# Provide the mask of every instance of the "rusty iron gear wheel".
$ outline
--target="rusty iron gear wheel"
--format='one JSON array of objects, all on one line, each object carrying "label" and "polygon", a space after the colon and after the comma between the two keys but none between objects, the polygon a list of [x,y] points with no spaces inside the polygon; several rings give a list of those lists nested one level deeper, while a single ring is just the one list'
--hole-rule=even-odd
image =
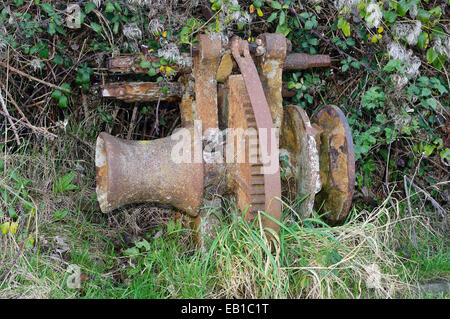
[{"label": "rusty iron gear wheel", "polygon": [[[274,126],[262,84],[255,65],[250,55],[249,51],[248,42],[237,37],[234,37],[231,42],[231,52],[241,71],[241,78],[245,86],[241,96],[247,96],[250,103],[249,107],[244,116],[247,122],[245,126],[253,125],[257,129],[258,137],[258,148],[263,148],[270,151],[270,161],[271,170],[264,162],[264,166],[259,162],[251,165],[250,170],[250,190],[249,199],[252,206],[264,205],[264,210],[271,218],[264,217],[263,220],[264,225],[278,233],[280,226],[276,221],[281,221],[282,206],[279,200],[281,197],[281,186],[278,151],[278,142],[276,136],[271,136],[274,132]],[[264,194],[253,194],[253,188],[260,188],[263,184]],[[262,136],[263,132],[267,133],[265,137]],[[236,104],[243,105],[242,102]]]},{"label": "rusty iron gear wheel", "polygon": [[329,105],[319,111],[313,118],[313,123],[317,124],[322,130],[319,149],[320,165],[320,173],[322,185],[321,191],[316,195],[315,206],[315,210],[320,213],[327,213],[324,217],[325,221],[332,225],[344,222],[349,212],[353,194],[355,179],[355,166],[353,142],[349,125],[343,112],[337,106]]},{"label": "rusty iron gear wheel", "polygon": [[[226,153],[227,158],[227,162],[234,163],[229,166],[231,170],[231,188],[236,197],[238,207],[244,214],[244,218],[248,221],[253,220],[257,215],[258,211],[267,211],[266,202],[266,186],[264,176],[261,170],[263,166],[258,155],[259,151],[259,145],[257,137],[258,128],[255,116],[242,75],[230,75],[228,82],[230,95],[229,96],[229,114],[228,125],[230,134],[227,137],[227,146],[233,145],[232,149],[234,153]],[[242,145],[245,149],[240,149],[238,145]],[[232,131],[237,135],[231,135]],[[234,160],[228,157],[233,156]]]}]

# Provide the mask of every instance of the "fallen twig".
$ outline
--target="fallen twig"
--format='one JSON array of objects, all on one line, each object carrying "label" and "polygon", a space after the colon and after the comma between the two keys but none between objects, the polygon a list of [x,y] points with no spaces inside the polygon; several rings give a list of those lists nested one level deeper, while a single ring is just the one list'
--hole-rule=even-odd
[{"label": "fallen twig", "polygon": [[0,111],[0,114],[25,126],[33,130],[37,133],[40,133],[51,139],[53,139],[57,137],[58,136],[54,134],[47,131],[45,128],[39,127],[34,126],[12,116],[8,114],[10,113],[5,113],[4,111]]},{"label": "fallen twig", "polygon": [[17,144],[19,145],[21,144],[17,131],[17,127],[16,129],[15,124],[9,115],[6,104],[0,90],[0,101],[2,105],[3,111],[9,122],[12,128]]},{"label": "fallen twig", "polygon": [[1,61],[0,62],[0,66],[2,66],[8,69],[13,72],[28,78],[29,79],[40,83],[50,87],[56,89],[63,91],[67,93],[71,93],[69,90],[59,86],[42,80],[25,73]]},{"label": "fallen twig", "polygon": [[443,222],[441,227],[443,230],[443,228],[446,223],[446,211],[430,194],[423,189],[421,188],[417,185],[410,179],[404,175],[404,180],[408,182],[416,191],[417,192],[421,192],[425,195],[426,199],[430,201],[431,204],[435,209],[438,214],[442,216],[443,220]]}]

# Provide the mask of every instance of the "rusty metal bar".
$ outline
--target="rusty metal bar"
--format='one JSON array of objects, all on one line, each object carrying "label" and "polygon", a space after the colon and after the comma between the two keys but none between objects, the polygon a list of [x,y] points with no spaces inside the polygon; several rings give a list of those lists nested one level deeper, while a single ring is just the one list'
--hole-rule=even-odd
[{"label": "rusty metal bar", "polygon": [[331,65],[331,59],[329,55],[312,55],[301,53],[292,53],[287,56],[284,63],[283,70],[301,70],[310,68],[315,67],[326,67]]},{"label": "rusty metal bar", "polygon": [[[107,84],[102,87],[102,96],[105,97],[120,99],[126,102],[155,102],[159,100],[164,101],[178,101],[182,96],[185,88],[180,84],[176,82],[163,83],[149,82],[116,82],[114,83]],[[167,92],[163,94],[163,87],[167,87]]]},{"label": "rusty metal bar", "polygon": [[[115,98],[129,103],[136,102],[154,102],[158,101],[161,95],[161,101],[179,101],[186,91],[185,86],[176,82],[169,82],[164,85],[154,82],[115,82],[113,83],[105,84],[102,88],[102,96],[108,98]],[[282,94],[283,98],[294,97],[297,91],[288,89],[288,83],[283,83]],[[162,87],[166,85],[168,89],[166,94],[162,94]]]},{"label": "rusty metal bar", "polygon": [[[141,68],[140,64],[143,59],[151,63],[159,63],[160,58],[154,55],[146,54],[148,55],[139,55],[127,56],[129,55],[115,57],[108,60],[107,65],[109,72],[115,73],[132,74],[130,73],[139,74],[146,74],[149,69]],[[192,69],[188,68],[180,68],[179,66],[169,62],[168,66],[178,73],[190,73]],[[160,68],[155,68],[156,73],[160,72]]]},{"label": "rusty metal bar", "polygon": [[[291,53],[286,56],[286,60],[284,62],[283,70],[301,70],[316,67],[326,67],[331,65],[331,57],[328,55],[312,55],[301,53]],[[141,56],[119,56],[108,60],[108,68],[109,72],[115,73],[132,74],[130,73],[139,74],[144,74],[149,71],[140,67]],[[179,66],[172,64],[168,65],[178,73],[184,74],[192,72],[191,67],[180,68]],[[158,62],[160,58],[146,54],[146,59],[150,62]],[[156,68],[157,74],[160,68]],[[256,44],[252,46],[256,49]]]}]

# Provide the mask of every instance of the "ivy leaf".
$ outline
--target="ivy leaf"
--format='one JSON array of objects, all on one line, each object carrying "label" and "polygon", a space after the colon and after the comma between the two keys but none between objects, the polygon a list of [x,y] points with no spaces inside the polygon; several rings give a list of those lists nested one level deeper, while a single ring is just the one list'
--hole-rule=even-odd
[{"label": "ivy leaf", "polygon": [[398,14],[402,17],[404,17],[409,9],[410,6],[408,2],[407,4],[406,1],[402,0],[397,3],[397,10]]},{"label": "ivy leaf", "polygon": [[425,24],[426,24],[430,21],[431,15],[432,17],[431,13],[423,9],[419,8],[416,16],[418,20]]},{"label": "ivy leaf", "polygon": [[440,154],[440,155],[443,160],[450,161],[450,150],[449,148],[445,148],[447,149],[441,151]]},{"label": "ivy leaf", "polygon": [[286,16],[285,12],[283,11],[281,11],[280,14],[279,21],[279,25],[283,25],[285,24]]},{"label": "ivy leaf", "polygon": [[436,109],[437,105],[437,103],[435,99],[433,98],[429,98],[425,100],[420,103],[426,107],[430,107],[434,109]]},{"label": "ivy leaf", "polygon": [[90,25],[93,29],[93,30],[99,34],[101,34],[102,30],[103,30],[102,26],[94,22],[91,22]]},{"label": "ivy leaf", "polygon": [[428,45],[429,41],[428,33],[425,32],[421,32],[418,38],[417,47],[421,50],[425,49]]},{"label": "ivy leaf", "polygon": [[274,21],[277,17],[278,16],[278,12],[272,12],[272,13],[267,20],[268,23],[270,23]]},{"label": "ivy leaf", "polygon": [[60,85],[62,86],[61,87],[71,92],[71,88],[69,84],[68,83],[64,83]]},{"label": "ivy leaf", "polygon": [[396,20],[398,16],[398,14],[394,11],[384,11],[383,15],[385,19],[389,24],[393,24]]},{"label": "ivy leaf", "polygon": [[50,22],[47,29],[47,31],[52,37],[56,32],[56,24],[54,22]]},{"label": "ivy leaf", "polygon": [[12,219],[14,219],[17,215],[16,211],[13,206],[10,206],[8,210],[9,217]]},{"label": "ivy leaf", "polygon": [[114,12],[115,8],[113,4],[112,3],[108,1],[106,4],[105,11],[106,13],[110,13]]},{"label": "ivy leaf", "polygon": [[45,12],[49,15],[50,15],[54,14],[54,10],[52,5],[49,3],[43,3],[40,5],[43,11]]},{"label": "ivy leaf", "polygon": [[62,91],[58,90],[54,90],[52,94],[51,95],[52,98],[59,99],[62,95]]},{"label": "ivy leaf", "polygon": [[423,147],[425,154],[425,155],[429,157],[433,152],[435,148],[435,146],[433,145],[426,145]]},{"label": "ivy leaf", "polygon": [[148,73],[149,76],[152,77],[156,75],[156,71],[155,68],[149,68]]},{"label": "ivy leaf", "polygon": [[310,20],[309,20],[305,22],[305,30],[309,30],[313,29],[314,25],[314,23]]},{"label": "ivy leaf", "polygon": [[351,33],[350,26],[349,22],[347,21],[342,17],[340,17],[338,21],[338,28],[342,30],[345,36],[350,36]]},{"label": "ivy leaf", "polygon": [[429,48],[426,53],[426,56],[428,63],[432,64],[430,63],[432,63],[437,59],[438,55],[436,52],[433,48]]},{"label": "ivy leaf", "polygon": [[143,69],[147,69],[151,67],[151,63],[149,61],[143,60],[140,63],[140,67]]},{"label": "ivy leaf", "polygon": [[281,4],[279,2],[275,1],[274,1],[270,3],[271,7],[275,9],[279,9],[278,10],[282,8]]},{"label": "ivy leaf", "polygon": [[86,14],[88,14],[94,10],[95,8],[96,10],[96,6],[95,3],[91,2],[90,2],[86,4],[84,10]]}]

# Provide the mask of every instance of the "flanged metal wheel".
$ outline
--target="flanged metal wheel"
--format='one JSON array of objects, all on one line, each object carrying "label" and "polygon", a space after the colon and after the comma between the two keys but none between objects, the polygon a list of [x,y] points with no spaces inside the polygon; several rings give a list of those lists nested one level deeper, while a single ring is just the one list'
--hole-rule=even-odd
[{"label": "flanged metal wheel", "polygon": [[322,185],[321,191],[316,195],[315,204],[315,210],[320,213],[326,213],[324,219],[330,224],[336,224],[345,221],[349,211],[353,194],[355,179],[355,165],[353,141],[348,123],[344,114],[337,106],[329,105],[319,111],[313,118],[313,122],[321,128],[322,132],[320,139],[319,153],[320,161],[320,173]]},{"label": "flanged metal wheel", "polygon": [[280,148],[286,150],[289,156],[288,160],[293,177],[294,183],[289,186],[289,191],[293,196],[288,196],[296,200],[302,200],[298,209],[301,218],[311,217],[313,212],[315,195],[320,189],[319,160],[319,155],[316,143],[316,139],[320,131],[311,125],[309,118],[305,111],[300,107],[293,105],[289,105],[285,107],[282,132],[280,144]]}]

